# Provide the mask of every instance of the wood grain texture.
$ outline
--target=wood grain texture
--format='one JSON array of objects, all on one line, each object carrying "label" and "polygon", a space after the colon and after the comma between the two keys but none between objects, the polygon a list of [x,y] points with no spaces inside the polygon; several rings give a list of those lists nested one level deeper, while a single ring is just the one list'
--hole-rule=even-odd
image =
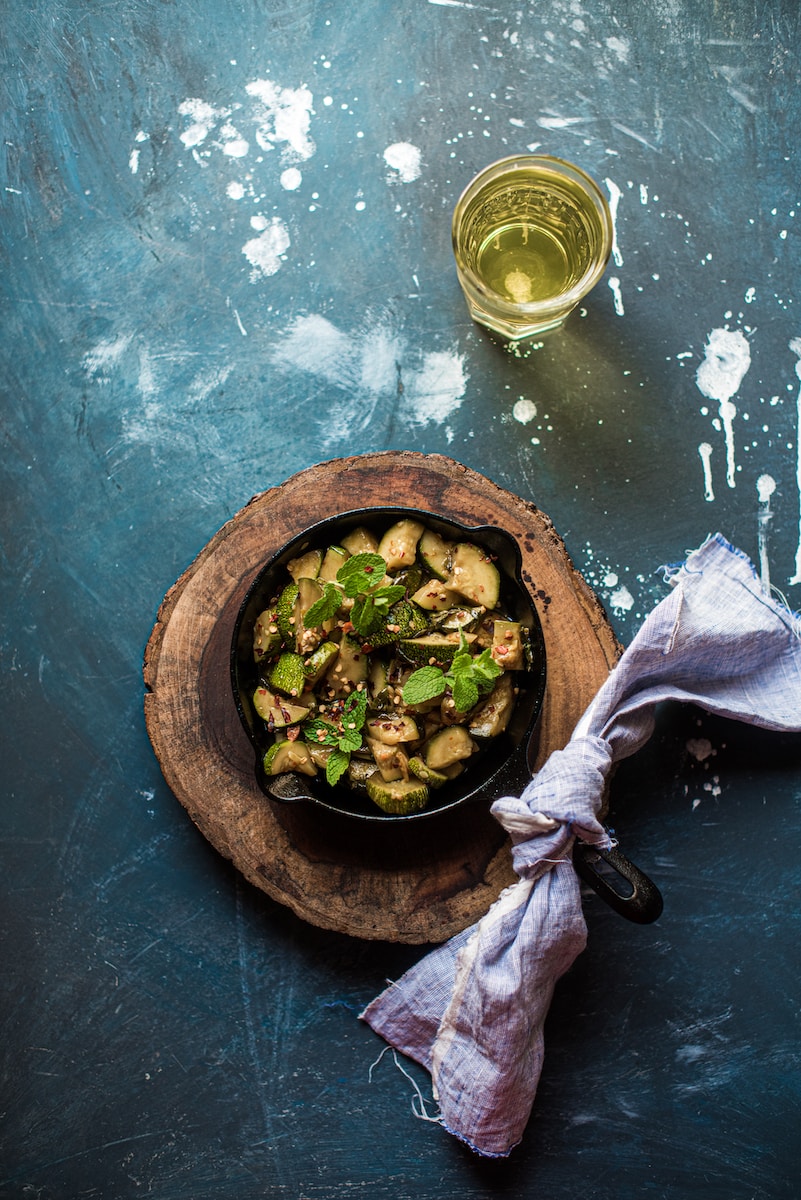
[{"label": "wood grain texture", "polygon": [[508,530],[521,546],[524,578],[538,608],[546,644],[548,678],[535,767],[567,742],[577,720],[619,656],[620,648],[600,603],[573,566],[548,516],[479,474],[446,457],[409,452],[386,452],[331,460],[298,473],[279,486],[258,495],[220,529],[164,598],[145,654],[145,711],[148,733],[167,782],[202,833],[252,883],[314,925],[363,938],[419,943],[443,940],[477,920],[514,876],[508,845],[501,829],[481,804],[454,819],[449,813],[386,841],[371,834],[370,845],[363,845],[346,822],[331,823],[307,806],[278,806],[266,799],[255,779],[252,749],[234,707],[229,680],[230,646],[235,619],[250,583],[267,558],[310,525],[330,515],[372,505],[409,504],[467,524],[493,524]]}]

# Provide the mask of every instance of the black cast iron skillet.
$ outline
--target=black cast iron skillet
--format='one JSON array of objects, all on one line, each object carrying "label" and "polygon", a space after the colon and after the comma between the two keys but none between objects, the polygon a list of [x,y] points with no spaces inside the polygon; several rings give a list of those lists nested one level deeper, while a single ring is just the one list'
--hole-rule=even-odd
[{"label": "black cast iron skillet", "polygon": [[[537,748],[540,717],[546,682],[546,657],[544,639],[537,611],[521,576],[522,560],[517,540],[503,530],[490,526],[467,526],[424,510],[406,507],[389,506],[344,512],[324,519],[288,542],[258,573],[245,596],[235,624],[231,652],[231,678],[236,708],[256,754],[256,779],[267,797],[281,803],[305,803],[340,820],[383,830],[429,822],[442,814],[481,800],[520,793],[530,781]],[[293,773],[266,777],[261,766],[263,754],[272,739],[263,722],[254,711],[251,700],[259,679],[252,652],[252,631],[257,616],[272,603],[288,579],[286,564],[307,549],[336,544],[357,526],[366,526],[378,535],[402,517],[419,520],[449,541],[473,541],[494,558],[501,577],[500,607],[526,627],[532,654],[530,670],[517,673],[518,698],[508,729],[482,747],[462,776],[433,792],[426,809],[409,815],[384,814],[365,794],[341,784],[331,787],[321,773],[317,778]],[[614,908],[636,922],[654,921],[661,910],[661,897],[652,883],[616,849],[604,852],[577,842],[573,858],[578,874]]]}]

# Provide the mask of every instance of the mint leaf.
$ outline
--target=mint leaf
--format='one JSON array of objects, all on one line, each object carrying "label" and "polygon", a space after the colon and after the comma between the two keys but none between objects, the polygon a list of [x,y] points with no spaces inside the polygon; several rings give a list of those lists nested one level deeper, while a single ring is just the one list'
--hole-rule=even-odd
[{"label": "mint leaf", "polygon": [[350,620],[355,630],[361,635],[367,637],[382,628],[384,623],[381,613],[376,607],[372,596],[360,593],[356,597],[350,613]]},{"label": "mint leaf", "polygon": [[306,629],[316,628],[334,617],[341,606],[342,600],[342,591],[337,585],[326,581],[323,585],[323,594],[307,611],[303,618],[303,623]]},{"label": "mint leaf", "polygon": [[346,701],[343,707],[339,724],[340,728],[339,747],[344,750],[357,750],[361,747],[362,741],[361,731],[367,716],[367,690],[353,692]]},{"label": "mint leaf", "polygon": [[377,588],[371,594],[374,604],[386,615],[391,605],[402,598],[405,594],[405,587],[400,584],[395,584]]},{"label": "mint leaf", "polygon": [[304,740],[311,744],[334,747],[339,746],[339,737],[338,730],[329,722],[316,717],[303,723]]},{"label": "mint leaf", "polygon": [[405,704],[414,705],[420,704],[443,694],[446,688],[446,677],[441,668],[431,665],[427,665],[413,672],[406,681],[402,691],[403,700]]},{"label": "mint leaf", "polygon": [[334,786],[348,769],[350,758],[350,753],[339,749],[334,749],[327,759],[326,766],[326,779],[330,786]]},{"label": "mint leaf", "polygon": [[386,562],[380,555],[367,552],[362,552],[351,557],[339,568],[336,579],[342,586],[347,597],[353,598],[379,585],[386,574],[387,568]]},{"label": "mint leaf", "polygon": [[452,695],[455,707],[459,713],[466,713],[478,702],[479,696],[478,688],[473,680],[468,676],[463,674],[456,677],[452,685]]},{"label": "mint leaf", "polygon": [[385,587],[378,587],[373,591],[359,593],[356,597],[350,613],[350,620],[358,633],[366,637],[377,632],[385,627],[390,606],[403,596],[405,591],[402,585],[389,585]]},{"label": "mint leaf", "polygon": [[491,648],[487,648],[474,658],[467,649],[468,644],[462,632],[460,638],[460,650],[454,657],[448,676],[456,709],[460,712],[467,712],[476,704],[481,696],[487,694],[492,688],[495,679],[502,673],[502,668],[491,658]]},{"label": "mint leaf", "polygon": [[480,691],[489,691],[497,677],[503,673],[503,668],[491,657],[491,648],[487,648],[474,659],[472,664],[471,673]]}]

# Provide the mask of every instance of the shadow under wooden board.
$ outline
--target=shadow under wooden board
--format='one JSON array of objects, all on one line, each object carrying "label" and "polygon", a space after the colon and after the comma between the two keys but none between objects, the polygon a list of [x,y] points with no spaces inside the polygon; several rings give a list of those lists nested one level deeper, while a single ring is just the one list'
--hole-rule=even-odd
[{"label": "shadow under wooden board", "polygon": [[484,803],[407,826],[387,839],[371,831],[369,838],[311,805],[282,805],[267,799],[256,781],[253,750],[239,719],[228,678],[232,633],[242,601],[257,571],[288,541],[325,517],[373,506],[411,506],[469,525],[502,527],[518,541],[523,561],[523,578],[535,602],[546,642],[547,677],[534,770],[567,742],[577,721],[622,652],[598,599],[573,566],[549,518],[532,505],[446,456],[390,451],[321,462],[257,496],[220,529],[164,598],[144,655],[145,711],[148,733],[167,783],[207,840],[253,884],[314,925],[358,937],[415,944],[442,941],[481,918],[504,887],[515,880],[507,837]]}]

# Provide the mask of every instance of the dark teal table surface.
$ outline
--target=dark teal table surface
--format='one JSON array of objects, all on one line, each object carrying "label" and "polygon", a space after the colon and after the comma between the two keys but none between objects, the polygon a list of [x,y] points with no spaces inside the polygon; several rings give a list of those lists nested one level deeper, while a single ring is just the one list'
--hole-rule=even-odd
[{"label": "dark teal table surface", "polygon": [[[651,743],[620,769],[613,788],[614,823],[629,852],[660,884],[666,908],[656,925],[633,927],[588,895],[589,948],[558,986],[547,1028],[545,1070],[525,1140],[506,1162],[484,1162],[411,1110],[416,1087],[430,1100],[429,1076],[389,1054],[356,1014],[423,949],[357,941],[310,927],[248,884],[202,839],[165,783],[143,727],[142,653],[164,593],[221,525],[255,494],[326,458],[391,448],[446,453],[547,512],[625,644],[666,589],[660,571],[718,529],[745,553],[792,609],[801,608],[799,389],[801,385],[799,8],[795,0],[521,0],[517,5],[454,1],[134,0],[124,5],[78,0],[5,0],[1,84],[3,740],[0,1196],[12,1198],[153,1197],[157,1200],[426,1200],[582,1196],[606,1200],[791,1200],[801,1188],[800,737],[760,733],[689,709],[666,708]],[[510,352],[470,323],[452,268],[449,215],[463,186],[488,161],[531,149],[568,157],[597,177],[614,208],[616,243],[605,277],[560,333]]]}]

